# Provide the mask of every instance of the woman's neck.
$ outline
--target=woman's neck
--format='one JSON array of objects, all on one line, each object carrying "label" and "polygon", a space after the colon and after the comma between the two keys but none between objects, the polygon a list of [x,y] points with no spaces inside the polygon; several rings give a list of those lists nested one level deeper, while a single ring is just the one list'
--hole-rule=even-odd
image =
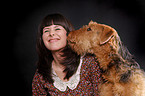
[{"label": "woman's neck", "polygon": [[63,78],[67,75],[66,74],[64,71],[65,67],[66,66],[64,66],[60,63],[62,59],[63,60],[64,57],[61,56],[61,52],[52,52],[52,55],[54,59],[52,62],[52,67],[55,72],[60,79],[65,82],[69,80]]},{"label": "woman's neck", "polygon": [[60,68],[64,69],[64,66],[60,63],[63,59],[64,57],[61,56],[62,52],[60,51],[52,51],[52,55],[54,59],[52,62],[53,65]]}]

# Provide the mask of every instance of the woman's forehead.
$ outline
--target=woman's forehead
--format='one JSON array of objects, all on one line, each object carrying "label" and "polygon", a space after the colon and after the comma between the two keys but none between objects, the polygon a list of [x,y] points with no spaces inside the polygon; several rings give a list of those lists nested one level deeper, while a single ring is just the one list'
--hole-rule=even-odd
[{"label": "woman's forehead", "polygon": [[60,25],[52,25],[44,27],[44,29],[54,28],[63,27]]}]

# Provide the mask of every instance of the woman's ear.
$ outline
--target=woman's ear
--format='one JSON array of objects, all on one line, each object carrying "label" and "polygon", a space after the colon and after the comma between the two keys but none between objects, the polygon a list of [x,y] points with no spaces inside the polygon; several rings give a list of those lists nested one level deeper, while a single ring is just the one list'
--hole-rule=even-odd
[{"label": "woman's ear", "polygon": [[112,28],[106,25],[103,25],[102,23],[101,28],[102,26],[102,31],[100,37],[100,43],[101,45],[106,43],[114,36],[115,30]]}]

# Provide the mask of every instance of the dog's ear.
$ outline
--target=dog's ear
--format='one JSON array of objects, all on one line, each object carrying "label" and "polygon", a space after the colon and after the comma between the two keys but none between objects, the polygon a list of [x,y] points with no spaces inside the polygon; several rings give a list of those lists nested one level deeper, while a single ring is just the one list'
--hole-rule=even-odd
[{"label": "dog's ear", "polygon": [[102,26],[102,31],[100,37],[100,43],[101,45],[106,43],[114,36],[115,30],[112,28],[106,25],[102,25],[104,24],[100,25]]}]

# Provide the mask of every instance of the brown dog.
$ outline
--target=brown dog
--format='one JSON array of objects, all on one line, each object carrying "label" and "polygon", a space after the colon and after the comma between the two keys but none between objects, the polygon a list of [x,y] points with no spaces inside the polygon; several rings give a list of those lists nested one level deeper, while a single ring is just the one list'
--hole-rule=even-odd
[{"label": "brown dog", "polygon": [[89,24],[78,30],[71,32],[70,33],[68,36],[68,43],[74,51],[81,55],[88,53],[90,53],[95,54],[98,61],[99,61],[100,67],[102,70],[102,77],[103,79],[99,86],[100,94],[100,96],[145,96],[145,78],[144,73],[139,67],[139,66],[127,49],[123,46],[119,36],[118,35],[115,29],[114,29],[109,26],[103,24],[99,24],[95,22],[91,21]]}]

